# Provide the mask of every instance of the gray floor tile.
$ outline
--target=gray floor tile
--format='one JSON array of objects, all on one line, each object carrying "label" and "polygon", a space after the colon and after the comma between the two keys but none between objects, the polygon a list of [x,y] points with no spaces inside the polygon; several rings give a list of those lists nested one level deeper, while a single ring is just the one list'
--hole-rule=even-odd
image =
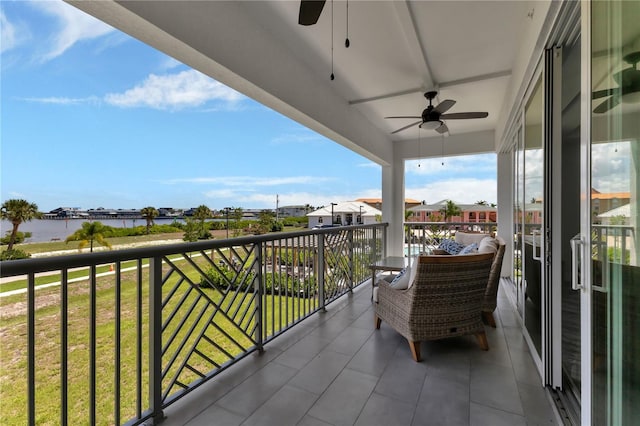
[{"label": "gray floor tile", "polygon": [[413,425],[454,425],[461,426],[469,424],[469,385],[439,377],[427,376],[424,383],[416,409]]},{"label": "gray floor tile", "polygon": [[520,395],[526,419],[528,425],[554,425],[556,421],[556,415],[548,400],[545,389],[540,384],[536,385],[531,385],[519,382],[518,385]]},{"label": "gray floor tile", "polygon": [[301,421],[296,425],[299,426],[334,426],[329,423],[323,421],[319,419],[313,417],[309,415],[305,415]]},{"label": "gray floor tile", "polygon": [[427,376],[445,378],[462,384],[469,385],[470,381],[470,361],[469,357],[461,354],[453,354],[446,357],[431,357],[423,361],[427,370]]},{"label": "gray floor tile", "polygon": [[526,426],[526,419],[522,416],[479,404],[471,403],[470,406],[470,426]]},{"label": "gray floor tile", "polygon": [[379,335],[374,333],[355,355],[347,365],[348,368],[375,376],[381,376],[383,372],[394,355],[397,349],[399,342],[379,342]]},{"label": "gray floor tile", "polygon": [[218,405],[232,412],[240,415],[247,416],[251,414],[285,384],[297,371],[297,370],[275,363],[272,363],[254,374],[218,401]]},{"label": "gray floor tile", "polygon": [[357,353],[372,333],[374,328],[372,326],[370,330],[354,327],[347,327],[341,334],[336,337],[326,349],[352,356]]},{"label": "gray floor tile", "polygon": [[307,336],[290,347],[277,357],[275,361],[284,365],[297,369],[301,369],[312,360],[330,344],[331,340],[318,337],[319,336]]},{"label": "gray floor tile", "polygon": [[403,401],[415,404],[419,397],[427,371],[425,364],[416,362],[410,357],[408,344],[399,346],[377,384],[375,391],[380,394]]},{"label": "gray floor tile", "polygon": [[510,351],[511,359],[516,381],[535,386],[542,386],[542,380],[529,351],[522,351],[515,349]]},{"label": "gray floor tile", "polygon": [[264,404],[253,413],[242,425],[245,426],[279,426],[296,425],[304,416],[308,410],[318,398],[318,395],[290,386],[285,385],[277,392]]},{"label": "gray floor tile", "polygon": [[302,369],[295,376],[290,382],[290,384],[299,388],[318,394],[322,394],[340,372],[350,360],[350,356],[332,351],[328,350],[324,350]]},{"label": "gray floor tile", "polygon": [[327,390],[310,410],[308,414],[316,418],[337,426],[346,425],[353,425],[367,401],[377,382],[377,378],[349,369],[345,369],[336,379]]},{"label": "gray floor tile", "polygon": [[357,426],[396,426],[411,425],[413,415],[415,408],[414,404],[404,402],[378,394],[374,392],[368,400],[355,424]]},{"label": "gray floor tile", "polygon": [[470,385],[471,393],[471,401],[520,415],[524,414],[512,368],[511,366],[505,366],[498,364],[479,362],[472,360],[471,371],[471,381]]},{"label": "gray floor tile", "polygon": [[185,424],[185,426],[210,426],[215,424],[217,426],[239,426],[244,420],[244,416],[237,415],[216,405],[213,405],[192,420]]}]

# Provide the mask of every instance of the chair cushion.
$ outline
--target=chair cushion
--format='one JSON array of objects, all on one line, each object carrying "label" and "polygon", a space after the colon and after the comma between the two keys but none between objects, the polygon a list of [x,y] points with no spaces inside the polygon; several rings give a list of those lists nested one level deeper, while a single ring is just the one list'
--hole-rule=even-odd
[{"label": "chair cushion", "polygon": [[499,242],[494,238],[490,237],[485,237],[480,243],[478,247],[478,252],[481,253],[492,253],[496,254],[498,251],[499,246]]},{"label": "chair cushion", "polygon": [[450,254],[455,255],[460,253],[460,252],[464,247],[464,245],[457,242],[453,240],[447,239],[445,239],[439,244],[438,249],[447,251]]},{"label": "chair cushion", "polygon": [[408,288],[409,286],[411,274],[411,267],[409,266],[403,270],[391,281],[390,286],[395,289],[399,290],[403,290]]},{"label": "chair cushion", "polygon": [[484,233],[469,233],[458,231],[455,235],[455,241],[463,246],[467,246],[473,243],[479,243],[486,237],[491,235]]},{"label": "chair cushion", "polygon": [[478,244],[476,243],[472,243],[472,244],[465,246],[459,253],[459,255],[471,254],[479,252],[478,251]]}]

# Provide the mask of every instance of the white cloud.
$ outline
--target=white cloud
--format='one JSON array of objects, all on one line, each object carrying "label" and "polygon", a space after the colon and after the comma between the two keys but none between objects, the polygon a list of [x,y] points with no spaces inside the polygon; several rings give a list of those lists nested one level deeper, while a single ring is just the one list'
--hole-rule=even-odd
[{"label": "white cloud", "polygon": [[28,102],[32,102],[48,104],[67,105],[74,105],[90,103],[99,103],[100,101],[97,97],[79,98],[53,97],[47,97],[45,98],[20,98],[23,100]]},{"label": "white cloud", "polygon": [[631,147],[629,141],[622,141],[620,142],[611,142],[592,145],[591,151],[592,165],[592,187],[597,190],[603,193],[626,192],[630,191],[631,169]]},{"label": "white cloud", "polygon": [[274,138],[270,141],[274,144],[304,143],[320,141],[324,139],[320,135],[310,132],[306,133],[297,133],[283,134]]},{"label": "white cloud", "polygon": [[52,37],[52,45],[47,47],[48,52],[41,58],[44,63],[61,55],[67,50],[80,41],[98,38],[115,31],[112,27],[97,19],[62,1],[39,1],[32,4],[37,7],[42,11],[56,18],[58,22],[60,31]]},{"label": "white cloud", "polygon": [[497,199],[497,181],[494,179],[475,179],[471,178],[459,179],[452,178],[447,180],[442,180],[422,186],[407,187],[405,191],[405,197],[420,200],[425,200],[427,204],[434,203],[444,199],[449,199],[462,204],[473,204],[479,200],[484,200],[490,203],[495,203]]},{"label": "white cloud", "polygon": [[211,101],[222,101],[230,103],[234,103],[244,99],[243,95],[195,70],[188,70],[175,74],[158,76],[153,73],[143,82],[137,86],[122,93],[114,93],[105,95],[105,101],[110,104],[121,107],[150,107],[156,109],[179,109],[200,106]]},{"label": "white cloud", "polygon": [[213,184],[222,185],[230,187],[237,187],[239,186],[247,188],[245,190],[250,191],[252,187],[259,186],[259,187],[302,184],[306,184],[331,181],[335,178],[311,176],[272,177],[233,176],[227,176],[223,177],[203,177],[187,178],[166,180],[162,183],[169,184],[187,183],[194,184]]},{"label": "white cloud", "polygon": [[372,161],[369,161],[369,162],[357,164],[356,167],[365,168],[378,168],[382,167],[378,164]]},{"label": "white cloud", "polygon": [[0,12],[0,53],[7,51],[15,47],[18,43],[18,36],[16,27],[12,23],[7,20],[5,15],[1,9]]}]

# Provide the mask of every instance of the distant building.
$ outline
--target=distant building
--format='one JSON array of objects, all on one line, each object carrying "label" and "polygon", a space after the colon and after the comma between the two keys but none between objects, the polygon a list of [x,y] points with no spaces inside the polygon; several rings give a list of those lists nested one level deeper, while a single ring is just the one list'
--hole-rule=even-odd
[{"label": "distant building", "polygon": [[[337,224],[342,225],[371,224],[376,223],[381,215],[381,211],[363,202],[357,201],[350,201],[346,202],[338,203],[334,205],[325,206],[312,212],[307,214],[309,221],[309,229],[319,225],[326,225]],[[334,219],[332,222],[332,214]]]},{"label": "distant building", "polygon": [[302,217],[306,215],[312,208],[308,205],[294,205],[290,206],[286,206],[278,207],[277,213],[280,218],[287,217]]},{"label": "distant building", "polygon": [[[382,198],[360,198],[354,201],[368,204],[370,206],[379,210],[382,210]],[[416,200],[407,198],[405,200],[405,211],[412,207],[420,205],[421,201]]]},{"label": "distant building", "polygon": [[[448,222],[474,222],[478,223],[497,222],[497,208],[489,205],[471,204],[454,203],[461,209],[461,215],[447,218]],[[448,200],[442,200],[433,204],[422,204],[407,209],[410,213],[406,220],[412,222],[439,222],[444,221],[444,216],[442,212]]]},{"label": "distant building", "polygon": [[603,212],[607,212],[609,211],[630,203],[630,192],[602,193],[592,188],[591,193],[591,203],[593,212],[597,215]]},{"label": "distant building", "polygon": [[43,215],[44,218],[59,219],[67,219],[84,218],[88,217],[87,212],[82,210],[78,207],[59,207]]}]

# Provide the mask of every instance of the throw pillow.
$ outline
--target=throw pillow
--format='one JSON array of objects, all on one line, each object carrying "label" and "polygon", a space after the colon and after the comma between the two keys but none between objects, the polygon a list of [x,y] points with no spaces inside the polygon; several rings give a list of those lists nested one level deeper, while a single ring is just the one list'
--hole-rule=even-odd
[{"label": "throw pillow", "polygon": [[462,255],[474,253],[478,252],[478,244],[476,243],[472,243],[472,244],[465,246],[459,253],[459,255]]},{"label": "throw pillow", "polygon": [[478,252],[481,253],[492,253],[496,254],[498,251],[499,246],[498,242],[495,238],[489,237],[485,237],[480,243],[478,247]]},{"label": "throw pillow", "polygon": [[458,243],[453,240],[447,239],[446,239],[442,241],[438,247],[438,249],[444,250],[453,255],[457,255],[464,247],[463,245]]},{"label": "throw pillow", "polygon": [[409,280],[411,275],[410,266],[401,271],[393,280],[390,284],[391,287],[397,290],[403,290],[408,288],[409,284]]},{"label": "throw pillow", "polygon": [[482,239],[490,235],[489,234],[481,233],[470,232],[458,231],[455,235],[455,241],[465,246],[474,243],[480,243]]},{"label": "throw pillow", "polygon": [[418,269],[419,258],[414,258],[412,264],[410,264],[410,275],[408,285],[407,289],[408,288],[410,288],[414,282]]}]

